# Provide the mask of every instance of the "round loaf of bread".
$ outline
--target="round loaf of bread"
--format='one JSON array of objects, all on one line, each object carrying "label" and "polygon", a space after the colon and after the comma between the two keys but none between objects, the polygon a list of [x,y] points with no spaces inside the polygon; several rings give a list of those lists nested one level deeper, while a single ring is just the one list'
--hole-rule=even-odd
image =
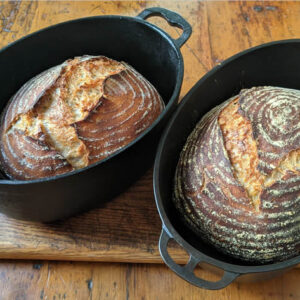
[{"label": "round loaf of bread", "polygon": [[101,56],[83,56],[68,60],[60,65],[47,70],[28,81],[11,99],[2,114],[0,136],[0,163],[3,172],[11,179],[26,180],[54,176],[85,167],[105,158],[130,143],[152,124],[162,111],[164,107],[164,103],[155,88],[140,74],[129,65]]},{"label": "round loaf of bread", "polygon": [[180,156],[175,175],[174,202],[185,222],[200,238],[214,246],[223,253],[248,262],[265,263],[280,261],[299,255],[300,251],[300,91],[276,87],[255,87],[242,90],[239,94],[213,109],[202,118],[188,138]]}]

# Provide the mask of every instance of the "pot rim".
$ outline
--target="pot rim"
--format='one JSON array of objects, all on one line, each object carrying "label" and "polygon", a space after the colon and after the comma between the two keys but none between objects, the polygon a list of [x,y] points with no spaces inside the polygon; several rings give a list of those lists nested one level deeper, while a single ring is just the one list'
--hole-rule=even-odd
[{"label": "pot rim", "polygon": [[183,238],[175,229],[168,218],[162,202],[162,198],[160,193],[159,174],[162,152],[169,134],[169,132],[174,125],[177,118],[193,93],[209,78],[215,74],[218,70],[224,68],[233,61],[241,57],[264,48],[266,48],[282,44],[300,43],[300,39],[285,39],[283,40],[273,41],[249,48],[238,53],[228,58],[214,67],[202,77],[200,79],[184,97],[179,104],[177,109],[170,119],[162,134],[161,138],[158,145],[154,166],[153,177],[153,186],[156,205],[162,222],[162,230],[167,232],[169,236],[173,239],[187,251],[191,257],[197,258],[201,261],[212,265],[224,270],[240,274],[275,271],[288,268],[296,265],[300,263],[300,255],[283,261],[269,264],[259,265],[247,265],[228,263],[205,254],[194,247]]},{"label": "pot rim", "polygon": [[162,112],[156,120],[140,135],[131,142],[106,158],[81,169],[75,170],[62,174],[54,176],[30,180],[22,180],[0,179],[0,185],[20,185],[35,184],[54,181],[76,175],[85,172],[92,168],[100,166],[111,160],[131,147],[147,135],[164,119],[173,105],[179,95],[180,90],[182,85],[184,69],[183,68],[183,60],[180,48],[175,42],[175,40],[166,32],[157,26],[137,16],[136,17],[117,15],[103,15],[99,16],[92,16],[75,19],[51,25],[29,34],[15,41],[0,49],[0,55],[5,51],[7,51],[16,44],[23,42],[23,40],[29,39],[33,36],[40,34],[61,26],[92,20],[103,19],[119,21],[122,20],[124,21],[140,23],[161,35],[163,39],[167,40],[170,46],[174,48],[176,54],[178,69],[175,86],[172,94],[167,104]]}]

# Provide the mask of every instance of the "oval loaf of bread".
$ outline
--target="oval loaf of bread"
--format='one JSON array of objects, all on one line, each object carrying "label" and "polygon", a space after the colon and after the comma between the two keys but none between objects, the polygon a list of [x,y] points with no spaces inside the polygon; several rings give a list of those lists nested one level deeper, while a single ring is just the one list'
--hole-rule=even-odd
[{"label": "oval loaf of bread", "polygon": [[43,72],[30,80],[12,97],[2,115],[0,137],[0,161],[3,172],[11,179],[27,180],[52,176],[82,168],[105,158],[131,142],[153,123],[162,111],[164,107],[164,103],[155,88],[140,74],[129,65],[101,56],[82,56],[67,61]]},{"label": "oval loaf of bread", "polygon": [[227,255],[250,262],[261,263],[280,261],[299,255],[300,251],[300,91],[276,87],[256,87],[242,90],[239,94],[213,109],[202,118],[188,138],[180,156],[175,177],[174,203],[187,225],[200,237]]}]

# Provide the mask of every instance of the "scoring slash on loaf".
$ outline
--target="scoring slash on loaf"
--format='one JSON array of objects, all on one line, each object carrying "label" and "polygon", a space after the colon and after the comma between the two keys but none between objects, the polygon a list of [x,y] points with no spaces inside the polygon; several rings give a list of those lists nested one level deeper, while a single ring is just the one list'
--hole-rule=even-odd
[{"label": "scoring slash on loaf", "polygon": [[130,66],[125,63],[116,61],[103,56],[82,56],[67,61],[43,72],[30,80],[12,97],[2,115],[0,137],[0,161],[3,172],[11,179],[26,180],[54,176],[85,167],[105,158],[130,143],[154,122],[164,108],[164,103],[155,88],[140,74]]},{"label": "scoring slash on loaf", "polygon": [[255,87],[243,90],[236,96],[216,107],[202,118],[188,138],[180,156],[175,175],[174,203],[187,225],[200,237],[217,248],[221,252],[246,261],[262,263],[281,261],[299,255],[300,249],[300,91],[276,87]]}]

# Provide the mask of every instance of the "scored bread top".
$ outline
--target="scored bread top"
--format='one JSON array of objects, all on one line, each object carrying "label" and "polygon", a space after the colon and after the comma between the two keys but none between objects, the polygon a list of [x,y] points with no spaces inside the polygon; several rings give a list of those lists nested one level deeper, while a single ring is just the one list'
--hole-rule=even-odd
[{"label": "scored bread top", "polygon": [[297,255],[300,251],[300,142],[300,91],[274,87],[256,87],[252,89],[242,90],[239,95],[225,102],[208,113],[198,124],[189,137],[180,156],[175,177],[174,202],[189,226],[205,240],[219,248],[222,252],[244,260],[263,262],[282,260]]},{"label": "scored bread top", "polygon": [[151,84],[129,65],[101,56],[82,56],[65,62],[40,74],[25,84],[12,98],[2,116],[1,142],[0,149],[0,160],[3,171],[10,177],[16,179],[29,179],[45,177],[61,174],[76,169],[85,167],[92,163],[102,159],[126,145],[134,139],[154,121],[162,110],[164,105],[160,96]]}]

